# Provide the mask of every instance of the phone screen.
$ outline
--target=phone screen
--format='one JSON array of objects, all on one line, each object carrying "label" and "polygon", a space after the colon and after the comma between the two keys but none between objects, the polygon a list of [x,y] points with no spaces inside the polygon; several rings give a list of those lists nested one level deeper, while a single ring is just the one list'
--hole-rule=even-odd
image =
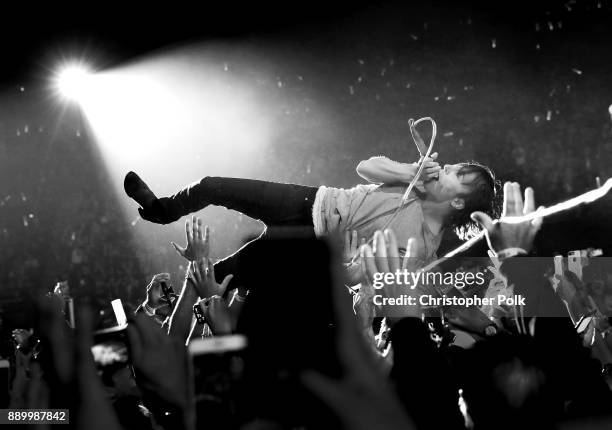
[{"label": "phone screen", "polygon": [[126,333],[127,324],[124,325],[101,330],[94,332],[94,344],[91,348],[95,363],[101,368],[118,363],[128,363],[129,359],[128,351],[127,332]]}]

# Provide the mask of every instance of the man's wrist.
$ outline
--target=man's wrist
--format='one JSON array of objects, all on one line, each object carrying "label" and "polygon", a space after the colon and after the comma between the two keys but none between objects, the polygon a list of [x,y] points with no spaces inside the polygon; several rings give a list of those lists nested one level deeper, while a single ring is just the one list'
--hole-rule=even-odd
[{"label": "man's wrist", "polygon": [[417,172],[419,167],[419,162],[413,163],[402,163],[401,174],[398,181],[405,183],[410,183],[414,178]]}]

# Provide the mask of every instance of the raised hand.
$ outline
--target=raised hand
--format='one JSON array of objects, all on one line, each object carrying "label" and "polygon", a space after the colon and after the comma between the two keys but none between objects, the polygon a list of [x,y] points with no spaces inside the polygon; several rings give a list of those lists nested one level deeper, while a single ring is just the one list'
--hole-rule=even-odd
[{"label": "raised hand", "polygon": [[346,230],[344,238],[343,258],[345,277],[345,282],[350,286],[358,284],[361,279],[361,270],[358,256],[360,243],[362,245],[366,243],[366,239],[362,238],[359,242],[357,231],[355,230],[352,231]]},{"label": "raised hand", "polygon": [[388,430],[399,429],[410,430],[414,426],[387,382],[372,349],[366,345],[349,306],[346,306],[346,295],[342,286],[336,285],[334,289],[334,301],[338,326],[336,347],[343,372],[343,379],[335,380],[314,371],[304,374],[302,379],[306,386],[323,400],[337,415],[343,423],[345,428],[355,430],[379,428]]},{"label": "raised hand", "polygon": [[204,314],[205,319],[214,335],[221,335],[230,334],[232,331],[232,319],[225,299],[218,295],[213,296],[205,299],[201,299],[198,303]]},{"label": "raised hand", "polygon": [[207,258],[203,258],[191,262],[188,271],[188,281],[192,282],[200,298],[208,298],[216,295],[223,296],[229,283],[233,277],[231,274],[226,276],[220,284],[216,282],[214,270],[214,265],[211,259]]},{"label": "raised hand", "polygon": [[[40,307],[41,319],[41,333],[46,342],[45,353],[49,352],[49,361],[45,363],[45,378],[55,382],[49,385],[52,404],[59,401],[61,406],[74,411],[75,418],[73,424],[76,429],[111,430],[121,428],[96,369],[91,351],[93,340],[92,329],[94,325],[93,315],[89,309],[81,307],[76,316],[77,320],[75,332],[68,330],[63,316],[52,302],[42,302]],[[40,393],[30,393],[33,397],[45,398]]]},{"label": "raised hand", "polygon": [[415,257],[418,255],[417,242],[412,237],[408,241],[405,254],[401,258],[396,236],[391,229],[387,229],[384,233],[380,231],[376,231],[374,235],[373,248],[368,245],[363,245],[360,250],[362,258],[362,273],[364,277],[368,282],[373,283],[375,274],[381,272],[390,272],[395,273],[401,270],[414,271],[418,269],[418,259]]},{"label": "raised hand", "polygon": [[154,322],[142,315],[136,315],[128,326],[127,331],[130,347],[132,362],[137,373],[137,383],[143,388],[157,395],[162,400],[171,405],[182,408],[190,405],[191,397],[189,371],[189,360],[184,342],[167,335]]},{"label": "raised hand", "polygon": [[209,235],[209,230],[208,226],[203,226],[202,220],[193,216],[191,226],[188,219],[185,224],[187,245],[185,247],[181,247],[175,243],[171,242],[172,245],[181,256],[189,261],[193,261],[208,257],[210,252]]},{"label": "raised hand", "polygon": [[344,264],[351,263],[356,255],[359,247],[358,234],[356,230],[351,231],[347,230],[344,236],[343,259]]},{"label": "raised hand", "polygon": [[[380,231],[375,231],[373,245],[374,249],[368,245],[361,246],[361,260],[363,283],[374,286],[377,274],[382,273],[414,272],[418,270],[417,247],[416,241],[411,237],[408,242],[405,255],[401,258],[396,237],[391,229],[387,229],[384,233]],[[397,283],[395,277],[394,282],[386,283],[380,291],[386,297],[399,297],[403,294],[413,295],[416,299],[418,294],[412,285]],[[420,307],[416,304],[408,306],[385,308],[384,312],[389,316],[411,316],[420,317]]]},{"label": "raised hand", "polygon": [[519,223],[511,223],[503,220],[507,217],[515,217],[529,214],[535,211],[534,190],[528,186],[525,190],[525,194],[524,202],[521,193],[520,185],[517,183],[506,182],[504,185],[504,192],[503,211],[500,220],[493,221],[488,215],[482,212],[474,212],[471,216],[473,220],[477,222],[485,229],[488,244],[491,249],[496,252],[510,248],[519,248],[527,252],[531,250],[535,236],[542,224],[542,218],[536,218],[532,220]]},{"label": "raised hand", "polygon": [[[155,409],[179,411],[178,417],[170,417],[175,428],[191,429],[195,428],[194,390],[191,363],[183,339],[166,335],[154,322],[140,313],[129,323],[127,331],[132,359],[132,363],[136,372],[136,380],[143,393]],[[162,412],[161,416],[164,420],[166,414]]]}]

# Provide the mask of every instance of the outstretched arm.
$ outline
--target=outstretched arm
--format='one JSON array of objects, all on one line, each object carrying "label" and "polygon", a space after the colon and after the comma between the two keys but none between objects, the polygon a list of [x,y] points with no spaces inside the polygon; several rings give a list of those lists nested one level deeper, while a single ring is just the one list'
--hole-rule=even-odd
[{"label": "outstretched arm", "polygon": [[184,342],[188,341],[190,332],[192,328],[193,316],[193,306],[198,299],[198,293],[193,281],[190,277],[192,277],[194,262],[190,262],[187,269],[187,273],[185,279],[180,295],[175,304],[174,310],[170,318],[169,325],[168,334]]},{"label": "outstretched arm", "polygon": [[[371,183],[386,184],[409,183],[414,177],[418,169],[418,163],[400,163],[381,156],[377,156],[360,162],[356,169],[357,173],[363,178]],[[427,161],[421,178],[427,178],[436,177],[440,168],[439,164],[435,161],[438,153],[434,153]]]}]

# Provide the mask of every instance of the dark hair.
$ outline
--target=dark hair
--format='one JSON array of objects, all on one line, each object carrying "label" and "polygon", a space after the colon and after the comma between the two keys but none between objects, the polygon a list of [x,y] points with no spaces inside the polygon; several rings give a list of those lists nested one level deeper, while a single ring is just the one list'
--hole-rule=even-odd
[{"label": "dark hair", "polygon": [[471,188],[471,192],[458,195],[465,200],[463,209],[454,211],[449,220],[447,226],[453,228],[457,234],[462,239],[468,239],[477,234],[480,230],[480,226],[469,217],[474,211],[481,211],[493,218],[497,218],[500,212],[498,198],[498,191],[501,187],[500,181],[496,180],[493,172],[488,167],[476,162],[470,162],[460,163],[461,167],[457,175],[464,175],[472,173],[476,174],[475,178],[470,184],[466,184]]}]

